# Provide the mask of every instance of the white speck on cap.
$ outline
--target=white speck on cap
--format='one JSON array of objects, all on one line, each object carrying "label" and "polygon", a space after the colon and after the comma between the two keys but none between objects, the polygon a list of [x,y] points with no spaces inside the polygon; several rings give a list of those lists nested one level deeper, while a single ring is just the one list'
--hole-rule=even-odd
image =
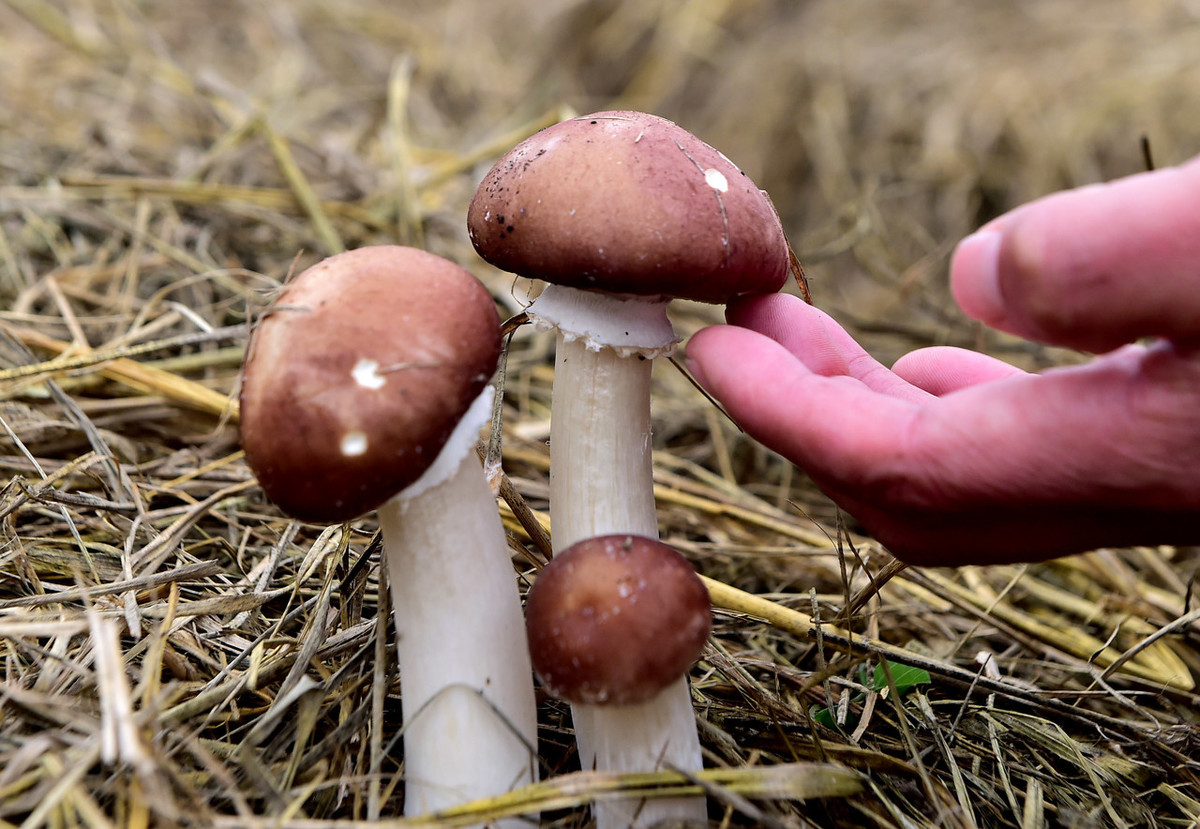
[{"label": "white speck on cap", "polygon": [[706,183],[715,190],[723,193],[728,191],[728,182],[725,176],[718,170],[714,168],[709,168],[704,171],[704,175]]},{"label": "white speck on cap", "polygon": [[363,455],[367,451],[368,445],[367,437],[363,432],[357,431],[354,431],[344,434],[341,440],[340,447],[342,454],[347,457],[354,457]]},{"label": "white speck on cap", "polygon": [[357,384],[367,389],[380,389],[387,383],[385,377],[379,373],[379,362],[366,358],[362,358],[352,368],[351,375]]}]

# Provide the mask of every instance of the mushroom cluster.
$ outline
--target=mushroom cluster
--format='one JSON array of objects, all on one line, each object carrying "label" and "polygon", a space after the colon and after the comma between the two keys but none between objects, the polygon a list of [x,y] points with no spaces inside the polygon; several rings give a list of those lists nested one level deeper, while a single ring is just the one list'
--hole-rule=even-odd
[{"label": "mushroom cluster", "polygon": [[378,512],[392,594],[404,710],[405,812],[414,815],[502,792],[536,779],[536,709],[519,595],[499,514],[474,447],[490,411],[490,385],[500,350],[500,323],[490,293],[463,268],[422,250],[376,245],[331,257],[302,273],[284,291],[255,330],[245,362],[241,396],[241,436],[247,459],[267,495],[294,518],[323,523],[344,522],[373,509]]},{"label": "mushroom cluster", "polygon": [[[722,304],[741,294],[777,292],[789,276],[790,254],[777,213],[767,196],[724,155],[670,121],[641,112],[613,111],[581,116],[542,130],[506,153],[483,179],[468,210],[468,232],[479,255],[499,268],[550,283],[526,311],[535,324],[557,331],[551,426],[550,513],[556,555],[581,540],[615,533],[658,538],[658,526],[652,476],[650,392],[652,359],[670,352],[677,340],[666,310],[672,297]],[[702,760],[686,676],[680,676],[656,698],[671,720],[690,722],[690,734],[676,733],[649,753],[645,766],[700,770]],[[599,767],[597,726],[589,708],[573,704],[572,712],[582,767]],[[706,813],[702,797],[689,805],[673,804],[659,815],[641,817],[648,824],[656,817],[703,821]]]},{"label": "mushroom cluster", "polygon": [[[711,630],[711,607],[703,584],[680,553],[659,541],[652,472],[650,398],[652,359],[670,353],[677,340],[666,310],[672,297],[720,304],[742,294],[775,292],[789,276],[790,252],[771,201],[729,159],[675,124],[643,112],[613,111],[571,119],[534,135],[505,155],[485,177],[468,210],[468,232],[479,255],[499,268],[550,283],[527,311],[534,324],[557,331],[551,438],[550,507],[555,555],[528,594],[528,637],[499,513],[474,448],[490,409],[490,382],[500,350],[500,322],[488,291],[463,268],[424,251],[394,246],[368,247],[329,258],[295,278],[259,324],[247,352],[241,395],[241,432],[247,459],[269,497],[299,520],[332,523],[377,510],[392,591],[404,710],[405,813],[415,815],[505,791],[536,779],[534,667],[546,688],[570,701],[582,767],[610,770],[701,769],[702,759],[687,676]],[[605,801],[594,810],[600,828],[706,821],[703,796],[651,802]]]}]

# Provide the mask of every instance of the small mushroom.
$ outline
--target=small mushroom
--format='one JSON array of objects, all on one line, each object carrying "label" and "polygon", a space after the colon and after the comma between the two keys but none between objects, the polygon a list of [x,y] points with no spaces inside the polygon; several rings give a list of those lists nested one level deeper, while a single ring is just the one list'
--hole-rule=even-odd
[{"label": "small mushroom", "polygon": [[[724,155],[670,121],[641,112],[599,112],[566,121],[535,134],[502,157],[481,182],[468,211],[468,232],[479,255],[499,268],[550,283],[527,311],[535,323],[558,330],[551,435],[550,506],[554,548],[559,551],[582,539],[612,532],[658,537],[652,475],[650,403],[651,359],[670,352],[677,340],[665,308],[672,297],[720,304],[742,294],[777,292],[788,278],[790,255],[779,219],[768,197]],[[703,763],[694,727],[690,740],[677,739],[666,749],[665,762],[692,771]],[[589,764],[595,737],[585,716],[573,715],[582,763]],[[691,717],[691,699],[682,680],[671,691],[681,719]],[[703,801],[687,818],[703,817]]]},{"label": "small mushroom", "polygon": [[394,608],[405,722],[405,812],[411,816],[501,792],[536,779],[536,710],[518,590],[495,500],[474,449],[490,411],[490,385],[500,350],[499,318],[489,292],[463,268],[422,250],[377,245],[334,256],[305,271],[288,286],[256,328],[246,358],[241,394],[241,436],[247,459],[268,496],[296,519],[322,523],[344,522],[373,509],[378,511]]},{"label": "small mushroom", "polygon": [[[691,708],[681,709],[662,694],[682,679],[698,658],[711,630],[711,606],[706,588],[685,559],[671,547],[653,538],[617,534],[582,540],[555,555],[554,559],[540,572],[527,597],[526,622],[534,670],[549,693],[574,704],[573,715],[586,717],[595,729],[595,768],[613,772],[648,771],[662,766],[664,746],[690,740],[696,729]],[[652,805],[622,800],[597,802],[595,811],[598,829],[642,825],[651,825],[663,811],[674,814],[680,804],[656,801]]]}]

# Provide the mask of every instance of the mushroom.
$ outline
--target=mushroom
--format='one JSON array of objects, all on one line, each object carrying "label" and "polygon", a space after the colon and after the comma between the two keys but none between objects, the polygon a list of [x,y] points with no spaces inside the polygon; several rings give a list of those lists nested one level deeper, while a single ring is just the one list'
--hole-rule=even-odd
[{"label": "mushroom", "polygon": [[[693,739],[696,724],[689,708],[683,711],[669,701],[665,705],[660,695],[684,676],[699,656],[711,630],[711,606],[706,588],[685,559],[674,549],[654,538],[616,534],[582,540],[559,552],[539,574],[527,597],[526,622],[534,670],[549,693],[574,704],[574,711],[586,711],[595,729],[596,769],[615,772],[642,771],[661,766],[663,747]],[[679,802],[619,800],[598,802],[595,813],[598,829],[652,824],[664,817],[678,817]]]},{"label": "mushroom", "polygon": [[[501,158],[481,182],[468,211],[468,231],[478,254],[497,267],[550,283],[527,311],[534,323],[558,329],[551,429],[550,509],[554,548],[559,551],[584,538],[613,532],[658,537],[652,475],[650,416],[651,358],[668,353],[677,341],[665,308],[673,296],[720,304],[742,294],[780,290],[789,273],[789,252],[779,219],[768,197],[726,157],[673,123],[646,113],[617,111],[587,115],[557,124],[530,137]],[[702,768],[699,741],[693,730],[690,741],[676,740],[667,750],[665,761],[690,771]],[[582,765],[590,766],[595,738],[585,712],[573,712]],[[669,693],[690,717],[691,699],[683,677]]]},{"label": "mushroom", "polygon": [[377,509],[392,592],[404,711],[405,811],[410,816],[506,791],[536,778],[536,716],[532,677],[517,586],[495,499],[474,448],[490,410],[490,385],[500,350],[499,318],[488,290],[463,268],[423,250],[378,245],[340,254],[309,268],[290,284],[258,325],[248,349],[241,392],[241,435],[246,457],[267,495],[295,519],[321,523],[343,522]]}]

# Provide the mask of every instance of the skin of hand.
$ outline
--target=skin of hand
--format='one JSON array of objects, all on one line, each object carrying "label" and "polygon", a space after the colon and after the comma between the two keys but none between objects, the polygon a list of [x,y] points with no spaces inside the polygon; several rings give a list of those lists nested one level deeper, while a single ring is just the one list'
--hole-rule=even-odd
[{"label": "skin of hand", "polygon": [[688,363],[696,378],[750,435],[794,462],[895,555],[912,564],[950,566],[1038,560],[1105,546],[1200,542],[1200,162],[1199,157],[1184,165],[1048,196],[1004,215],[960,243],[951,265],[951,288],[966,314],[998,329],[1040,341],[1099,354],[1087,363],[1031,374],[979,353],[948,347],[924,348],[903,356],[890,370],[876,361],[826,314],[785,293],[739,300],[727,309],[727,325],[703,329],[688,342]]}]

